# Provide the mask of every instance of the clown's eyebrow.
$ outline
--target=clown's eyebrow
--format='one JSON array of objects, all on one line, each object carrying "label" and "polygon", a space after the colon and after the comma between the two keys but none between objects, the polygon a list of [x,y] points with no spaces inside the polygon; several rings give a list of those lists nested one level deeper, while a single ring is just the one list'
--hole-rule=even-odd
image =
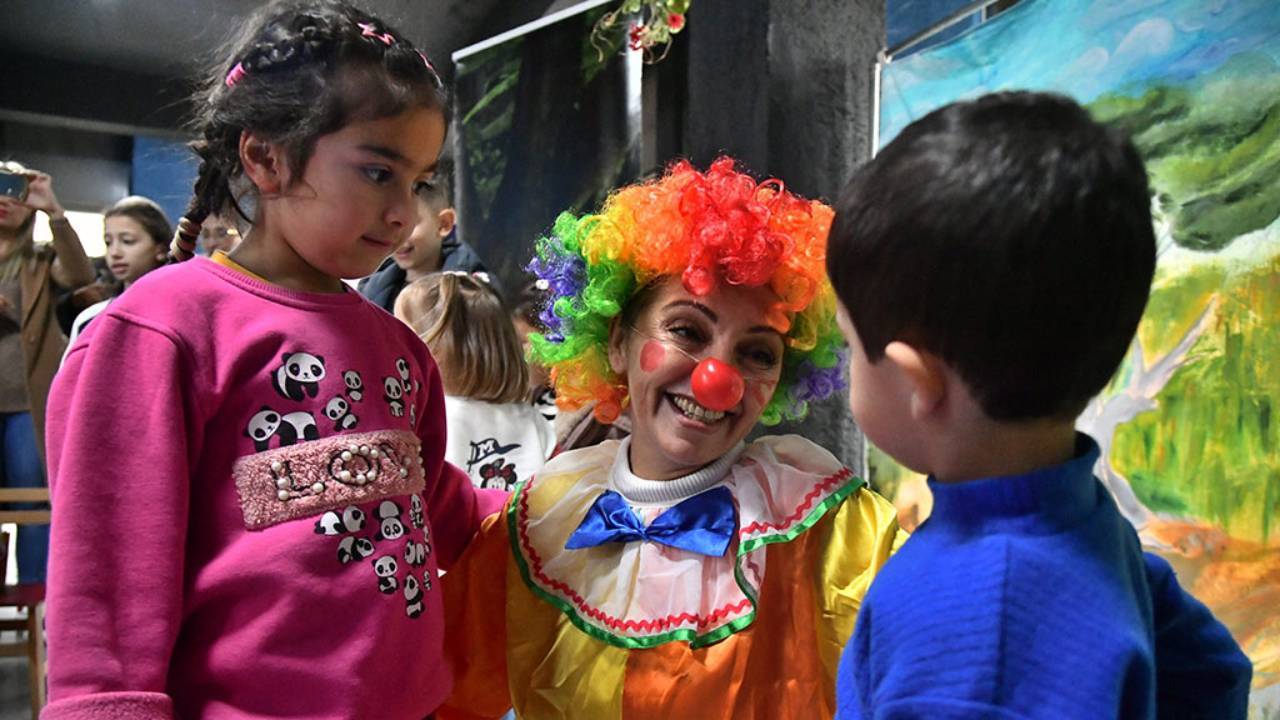
[{"label": "clown's eyebrow", "polygon": [[705,305],[693,301],[685,300],[675,300],[666,305],[666,309],[678,307],[689,307],[697,310],[704,314],[713,323],[718,323],[719,319],[718,315]]},{"label": "clown's eyebrow", "polygon": [[[705,305],[694,301],[684,300],[675,300],[667,304],[666,309],[670,309],[676,307],[689,307],[697,310],[704,314],[712,323],[718,323],[719,319],[718,315]],[[776,329],[767,325],[759,325],[748,328],[747,333],[753,334],[758,333],[767,333],[781,335]]]}]

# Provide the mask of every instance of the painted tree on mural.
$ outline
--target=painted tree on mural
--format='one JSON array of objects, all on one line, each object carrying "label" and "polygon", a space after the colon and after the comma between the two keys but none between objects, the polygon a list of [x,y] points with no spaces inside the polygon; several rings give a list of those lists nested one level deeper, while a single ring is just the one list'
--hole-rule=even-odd
[{"label": "painted tree on mural", "polygon": [[1280,165],[1280,68],[1268,54],[1244,53],[1234,56],[1215,71],[1186,86],[1156,85],[1137,97],[1106,95],[1089,105],[1096,117],[1130,132],[1142,152],[1172,220],[1173,239],[1180,247],[1217,252],[1244,234],[1264,228],[1280,216]]},{"label": "painted tree on mural", "polygon": [[1140,338],[1134,338],[1127,367],[1107,391],[1093,400],[1078,420],[1079,428],[1094,437],[1100,445],[1099,477],[1114,496],[1122,512],[1140,530],[1154,517],[1154,513],[1136,494],[1130,482],[1113,464],[1111,456],[1117,431],[1121,426],[1158,407],[1157,397],[1177,371],[1188,362],[1190,350],[1205,331],[1212,316],[1215,303],[1211,302],[1205,308],[1200,317],[1171,350],[1154,360],[1148,360]]},{"label": "painted tree on mural", "polygon": [[[1146,159],[1156,195],[1152,206],[1162,258],[1147,318],[1119,375],[1081,418],[1081,426],[1097,437],[1104,450],[1099,472],[1130,519],[1141,528],[1157,512],[1211,519],[1250,538],[1266,540],[1280,503],[1280,468],[1267,450],[1272,444],[1271,407],[1280,394],[1280,370],[1271,359],[1280,351],[1266,290],[1280,281],[1275,261],[1262,251],[1247,264],[1223,261],[1233,244],[1269,232],[1280,212],[1280,100],[1259,104],[1257,98],[1280,98],[1280,67],[1267,55],[1241,54],[1227,61],[1221,68],[1186,86],[1153,86],[1139,96],[1105,95],[1090,105],[1096,117],[1128,130]],[[1168,258],[1180,254],[1182,266],[1174,270]],[[1133,468],[1128,474],[1118,468],[1122,457]]]}]

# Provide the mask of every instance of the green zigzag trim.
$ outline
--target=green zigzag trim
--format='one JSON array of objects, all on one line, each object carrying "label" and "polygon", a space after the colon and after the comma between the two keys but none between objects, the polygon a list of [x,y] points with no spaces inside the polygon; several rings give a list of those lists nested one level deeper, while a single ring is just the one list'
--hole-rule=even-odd
[{"label": "green zigzag trim", "polygon": [[740,544],[738,553],[739,557],[769,544],[790,542],[817,523],[829,510],[842,502],[851,494],[865,485],[864,481],[854,476],[850,476],[850,481],[839,488],[821,502],[816,505],[805,518],[785,533],[755,537]]}]

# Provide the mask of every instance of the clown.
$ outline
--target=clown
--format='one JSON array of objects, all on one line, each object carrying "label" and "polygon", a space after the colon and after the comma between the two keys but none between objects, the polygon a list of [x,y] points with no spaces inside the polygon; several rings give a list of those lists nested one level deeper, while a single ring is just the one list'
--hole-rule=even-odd
[{"label": "clown", "polygon": [[826,451],[797,435],[744,440],[754,426],[803,417],[809,402],[837,392],[844,373],[832,291],[823,274],[831,208],[794,196],[775,180],[758,183],[721,158],[705,173],[678,162],[662,178],[616,191],[596,216],[561,215],[530,267],[553,295],[542,318],[546,334],[532,336],[534,359],[551,368],[559,405],[567,410],[591,403],[597,419],[608,424],[627,412],[634,428],[631,437],[561,454],[516,490],[505,511],[489,519],[465,556],[444,581],[448,652],[456,675],[456,691],[437,717],[500,717],[512,706],[520,718],[813,718],[833,716],[835,667],[866,587],[901,539],[893,509]]}]

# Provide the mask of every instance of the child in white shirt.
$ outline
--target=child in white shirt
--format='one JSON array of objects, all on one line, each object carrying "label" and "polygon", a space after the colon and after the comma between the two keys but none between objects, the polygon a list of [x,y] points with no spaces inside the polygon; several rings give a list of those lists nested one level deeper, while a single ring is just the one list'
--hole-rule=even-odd
[{"label": "child in white shirt", "polygon": [[477,487],[509,490],[538,471],[556,448],[553,425],[529,401],[529,372],[517,337],[501,298],[482,275],[453,272],[433,274],[408,285],[397,299],[394,313],[420,335],[437,361],[444,385],[448,435],[445,459],[466,471]]}]

